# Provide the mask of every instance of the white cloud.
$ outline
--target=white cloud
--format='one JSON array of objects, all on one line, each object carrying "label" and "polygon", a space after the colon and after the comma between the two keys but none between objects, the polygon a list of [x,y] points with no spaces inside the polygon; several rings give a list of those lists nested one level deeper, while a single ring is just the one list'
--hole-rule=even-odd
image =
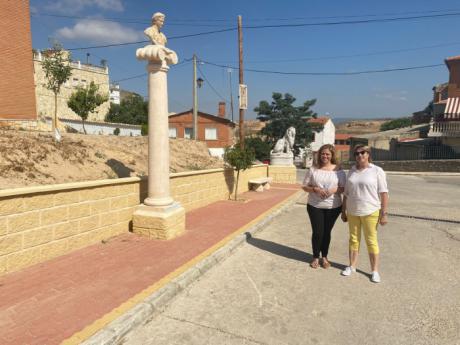
[{"label": "white cloud", "polygon": [[375,94],[375,97],[389,100],[398,101],[406,101],[409,99],[405,96],[409,93],[405,90],[401,90],[403,91],[393,92],[379,93]]},{"label": "white cloud", "polygon": [[130,28],[126,27],[114,22],[108,22],[95,19],[85,19],[77,22],[72,28],[66,27],[57,30],[56,33],[58,37],[68,40],[74,40],[87,41],[92,43],[105,44],[113,44],[143,40],[143,33]]},{"label": "white cloud", "polygon": [[81,11],[85,8],[90,7],[97,7],[104,10],[109,10],[118,12],[122,12],[124,9],[123,5],[122,0],[59,0],[48,3],[45,7],[48,11],[49,10],[62,13],[76,13]]}]

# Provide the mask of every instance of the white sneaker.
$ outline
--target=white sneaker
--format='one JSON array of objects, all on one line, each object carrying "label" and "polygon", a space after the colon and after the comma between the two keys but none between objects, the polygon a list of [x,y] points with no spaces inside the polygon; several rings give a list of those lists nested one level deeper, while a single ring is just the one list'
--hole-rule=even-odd
[{"label": "white sneaker", "polygon": [[378,272],[376,271],[374,271],[372,272],[371,281],[375,283],[379,283],[381,282],[381,278]]},{"label": "white sneaker", "polygon": [[354,272],[356,272],[356,268],[355,268],[351,266],[348,266],[340,273],[344,276],[349,276]]}]

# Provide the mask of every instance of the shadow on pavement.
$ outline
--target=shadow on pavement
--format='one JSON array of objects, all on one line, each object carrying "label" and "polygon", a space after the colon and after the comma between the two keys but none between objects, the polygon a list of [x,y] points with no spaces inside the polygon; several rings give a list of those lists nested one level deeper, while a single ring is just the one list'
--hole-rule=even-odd
[{"label": "shadow on pavement", "polygon": [[309,262],[314,258],[311,254],[301,251],[300,250],[283,245],[270,241],[252,237],[250,233],[246,232],[246,242],[251,245],[255,247],[286,258],[296,260],[303,262]]},{"label": "shadow on pavement", "polygon": [[[290,259],[297,260],[303,262],[310,263],[313,259],[313,255],[309,253],[301,251],[297,249],[283,245],[270,241],[252,237],[250,233],[246,232],[246,242],[251,245],[262,250]],[[334,261],[329,261],[332,267],[341,270],[345,269],[346,265],[333,262]]]}]

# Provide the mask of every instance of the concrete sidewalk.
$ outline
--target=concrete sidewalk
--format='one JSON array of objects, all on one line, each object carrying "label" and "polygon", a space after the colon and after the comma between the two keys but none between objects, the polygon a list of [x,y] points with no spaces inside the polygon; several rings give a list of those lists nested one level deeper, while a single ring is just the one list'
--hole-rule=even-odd
[{"label": "concrete sidewalk", "polygon": [[[247,192],[241,195],[248,202],[219,201],[202,208],[191,211],[186,216],[186,233],[171,241],[150,240],[131,234],[122,235],[107,242],[98,244],[0,278],[0,344],[7,345],[80,344],[98,332],[99,340],[118,339],[133,326],[133,318],[141,322],[150,315],[145,314],[154,310],[159,299],[164,302],[187,284],[195,280],[206,270],[230,253],[230,249],[243,242],[236,237],[264,221],[280,209],[293,203],[298,198],[299,186],[277,184],[264,193]],[[144,307],[141,314],[129,313],[132,308]],[[115,321],[122,316],[126,322]]]}]

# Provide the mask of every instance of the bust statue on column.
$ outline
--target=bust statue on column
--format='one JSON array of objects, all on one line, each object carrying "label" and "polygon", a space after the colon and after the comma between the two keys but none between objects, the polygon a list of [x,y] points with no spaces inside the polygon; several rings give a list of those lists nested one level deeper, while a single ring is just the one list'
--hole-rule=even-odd
[{"label": "bust statue on column", "polygon": [[159,12],[152,15],[152,26],[151,26],[144,30],[144,34],[151,40],[151,44],[146,46],[142,48],[137,49],[136,56],[138,59],[147,60],[155,62],[160,62],[166,65],[170,65],[178,63],[178,58],[176,54],[173,50],[166,48],[167,39],[165,35],[161,32],[161,28],[163,27],[165,19],[165,15]]},{"label": "bust statue on column", "polygon": [[174,51],[165,47],[167,41],[166,37],[161,31],[166,16],[161,13],[155,13],[152,17],[152,26],[143,31],[150,38],[150,44],[136,50],[136,57],[140,60],[147,60],[149,102],[148,107],[148,124],[149,128],[148,139],[148,194],[143,203],[136,208],[133,214],[133,232],[153,238],[162,239],[170,239],[185,231],[185,210],[180,204],[172,198],[170,191],[169,143],[167,74],[170,66],[178,63],[178,57]]}]

